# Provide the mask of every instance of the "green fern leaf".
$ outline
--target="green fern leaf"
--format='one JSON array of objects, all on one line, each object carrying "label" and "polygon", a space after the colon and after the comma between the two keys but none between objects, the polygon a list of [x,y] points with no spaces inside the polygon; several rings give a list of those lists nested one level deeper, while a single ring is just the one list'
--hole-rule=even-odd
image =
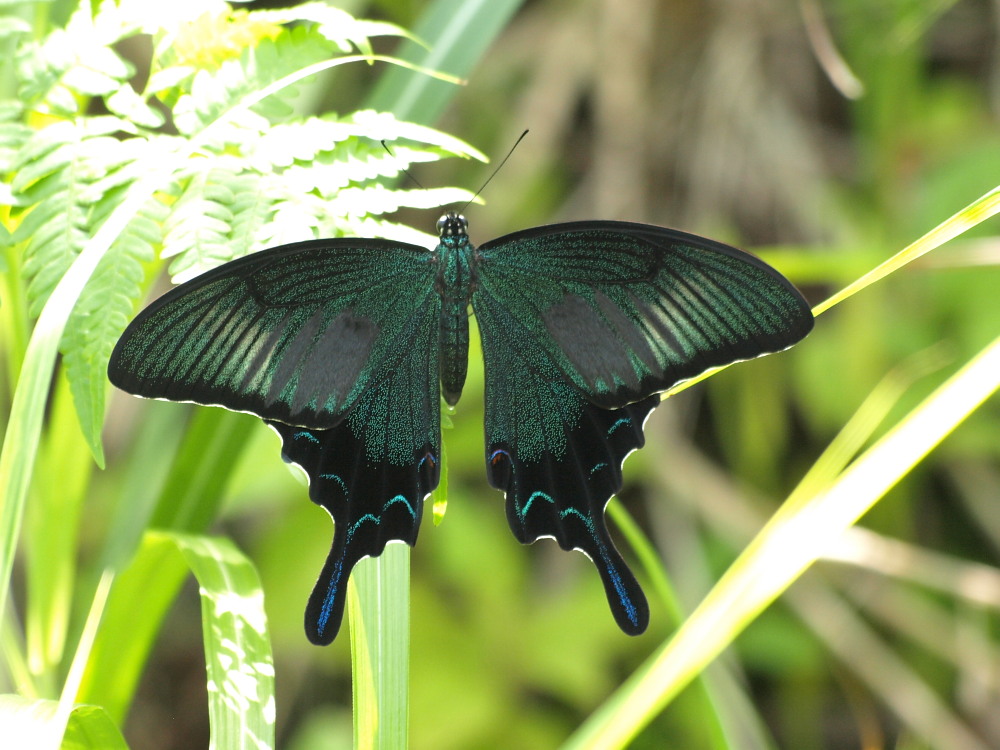
[{"label": "green fern leaf", "polygon": [[231,206],[235,202],[234,173],[226,168],[217,167],[198,172],[190,178],[167,218],[161,258],[177,257],[170,265],[170,272],[176,282],[184,280],[215,266],[233,259],[239,250],[233,248],[229,237],[234,218]]},{"label": "green fern leaf", "polygon": [[234,200],[230,208],[234,214],[229,237],[233,247],[238,248],[250,249],[263,247],[266,242],[264,235],[267,226],[271,220],[274,203],[274,189],[270,175],[241,174],[233,176]]},{"label": "green fern leaf", "polygon": [[[19,163],[19,155],[32,135],[33,129],[19,121],[22,114],[22,108],[17,103],[6,103],[6,105],[0,105],[0,174],[9,174],[13,172],[16,164]],[[13,190],[8,185],[7,190]],[[10,202],[3,205],[12,205]]]},{"label": "green fern leaf", "polygon": [[316,30],[325,38],[335,44],[338,50],[343,53],[348,53],[354,50],[367,54],[372,54],[370,38],[380,36],[397,36],[417,41],[410,33],[398,26],[385,22],[357,19],[344,11],[321,2],[307,2],[295,7],[284,9],[253,11],[249,14],[255,19],[263,20],[278,24],[284,24],[300,21],[308,21],[316,24]]},{"label": "green fern leaf", "polygon": [[[103,467],[103,453],[101,435],[105,409],[107,364],[114,345],[133,313],[135,301],[141,296],[145,265],[155,258],[155,247],[162,242],[162,226],[168,210],[157,201],[151,200],[132,220],[101,260],[75,307],[64,332],[60,347],[64,357],[63,362],[83,434],[98,464]],[[110,213],[113,200],[103,203],[105,214]],[[96,223],[102,222],[106,216],[96,216]]]},{"label": "green fern leaf", "polygon": [[134,73],[132,66],[115,52],[111,45],[135,30],[127,17],[112,6],[105,9],[94,18],[88,3],[84,3],[72,14],[66,28],[54,30],[40,42],[25,45],[20,52],[17,67],[17,77],[20,84],[19,99],[37,109],[57,114],[73,114],[79,110],[77,97],[103,96],[117,91]]},{"label": "green fern leaf", "polygon": [[109,96],[104,101],[111,112],[141,126],[152,129],[160,128],[166,122],[163,114],[149,105],[146,100],[135,91],[129,83],[125,83]]},{"label": "green fern leaf", "polygon": [[444,205],[466,202],[472,198],[470,191],[458,188],[443,188],[408,190],[391,189],[379,184],[362,188],[347,188],[338,192],[330,204],[330,212],[338,215],[349,216],[381,215],[395,212],[404,207],[409,208],[429,209]]},{"label": "green fern leaf", "polygon": [[[174,110],[174,121],[180,133],[188,135],[198,132],[218,119],[247,96],[296,71],[330,57],[331,44],[316,31],[304,28],[294,28],[283,32],[276,40],[263,39],[257,47],[248,48],[239,59],[225,60],[216,71],[200,70],[193,78],[190,93],[180,97]],[[269,97],[253,110],[270,120],[285,119],[293,110],[282,98],[295,96],[295,88],[288,88],[280,94]]]},{"label": "green fern leaf", "polygon": [[130,159],[134,146],[106,134],[130,127],[118,118],[102,117],[74,122],[60,122],[39,131],[28,141],[17,157],[12,188],[18,204],[31,208],[14,231],[14,242],[24,246],[24,272],[28,282],[27,294],[31,315],[37,315],[53,289],[77,255],[94,228],[90,213],[102,194],[91,189],[93,184],[108,177]]}]

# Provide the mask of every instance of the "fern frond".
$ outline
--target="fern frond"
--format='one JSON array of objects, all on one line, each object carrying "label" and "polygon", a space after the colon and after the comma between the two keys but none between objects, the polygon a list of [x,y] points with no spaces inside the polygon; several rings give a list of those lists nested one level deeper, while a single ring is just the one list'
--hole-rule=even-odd
[{"label": "fern frond", "polygon": [[[471,200],[470,192],[459,190],[396,190],[380,185],[380,179],[395,179],[408,164],[455,156],[481,156],[479,152],[457,139],[374,112],[358,112],[343,118],[333,116],[269,125],[262,119],[259,137],[246,137],[220,151],[206,152],[188,167],[198,172],[180,176],[183,187],[170,216],[162,256],[175,258],[168,271],[178,283],[221,263],[265,247],[313,238],[358,234],[366,217],[389,213],[401,207],[426,208]],[[388,236],[377,230],[378,222],[364,222],[363,227],[373,236]],[[380,139],[394,142],[392,155],[382,147]],[[432,239],[429,235],[416,233],[422,243]],[[387,224],[393,236],[400,230]]]},{"label": "fern frond", "polygon": [[24,272],[28,281],[28,298],[31,314],[37,314],[94,229],[90,214],[95,203],[101,199],[105,188],[94,189],[95,184],[100,185],[119,178],[126,182],[130,175],[119,175],[118,170],[134,160],[134,145],[109,135],[131,127],[126,122],[112,116],[69,122],[58,122],[37,132],[22,148],[14,164],[15,175],[12,186],[17,203],[32,208],[21,220],[14,233],[14,242],[24,244]]},{"label": "fern frond", "polygon": [[[180,97],[174,110],[174,123],[182,134],[188,135],[198,132],[217,120],[244,98],[289,75],[330,56],[330,43],[314,30],[300,27],[286,30],[274,40],[262,39],[258,46],[246,49],[239,58],[224,61],[217,70],[199,70],[195,75],[189,92]],[[282,97],[295,96],[294,88],[288,88],[279,96],[270,96],[253,110],[266,118],[257,127],[258,132],[266,128],[272,120],[284,119],[292,113],[291,107],[282,101]]]},{"label": "fern frond", "polygon": [[230,241],[235,248],[261,248],[267,241],[265,237],[265,228],[271,221],[273,211],[275,191],[272,177],[268,175],[241,174],[234,176],[231,184],[234,191],[234,200],[231,206],[233,217],[230,234]]},{"label": "fern frond", "polygon": [[414,36],[399,26],[386,22],[365,20],[355,18],[345,11],[320,2],[306,2],[291,8],[254,11],[250,13],[253,18],[279,24],[286,24],[298,21],[315,22],[317,31],[336,46],[341,53],[348,53],[356,50],[364,54],[372,54],[370,38],[380,36],[398,36],[417,42]]},{"label": "fern frond", "polygon": [[161,258],[180,256],[170,265],[173,278],[188,278],[234,258],[236,253],[229,238],[234,216],[231,208],[236,196],[232,184],[238,175],[227,169],[220,167],[199,171],[190,178],[176,203],[172,207],[164,227],[165,231]]},{"label": "fern frond", "polygon": [[[341,118],[332,116],[316,117],[293,123],[274,124],[253,141],[246,144],[248,157],[258,169],[291,167],[297,163],[306,162],[309,169],[334,165],[339,175],[333,182],[345,185],[355,182],[383,177],[395,177],[412,164],[433,161],[447,155],[486,160],[484,155],[459,139],[429,128],[399,120],[390,113],[380,113],[370,110],[361,110]],[[379,143],[384,140],[393,144],[391,155]],[[318,174],[317,182],[331,183]],[[411,141],[421,145],[411,147],[406,141]],[[330,155],[324,160],[321,156],[325,151]]]},{"label": "fern frond", "polygon": [[488,158],[481,152],[459,139],[432,128],[398,119],[391,112],[380,112],[368,109],[357,111],[347,120],[358,128],[356,134],[376,141],[385,140],[390,141],[405,139],[419,143],[437,147],[451,154],[487,162]]},{"label": "fern frond", "polygon": [[334,199],[328,202],[329,212],[335,216],[352,217],[375,216],[393,213],[403,208],[431,209],[444,205],[463,203],[469,201],[474,196],[470,191],[459,188],[447,188],[405,190],[388,188],[380,183],[361,188],[348,188],[338,191]]},{"label": "fern frond", "polygon": [[[381,179],[395,180],[409,164],[455,156],[483,156],[457,139],[371,111],[291,122],[290,86],[248,108],[276,83],[285,84],[306,70],[353,50],[370,51],[369,36],[407,33],[389,24],[356,21],[343,12],[315,2],[284,11],[235,11],[219,1],[165,7],[153,22],[139,0],[104,0],[80,6],[67,26],[38,43],[25,41],[17,66],[27,107],[16,111],[0,110],[0,171],[13,175],[9,190],[0,184],[0,201],[11,205],[16,228],[11,239],[22,250],[29,314],[37,315],[73,262],[125,199],[137,206],[134,185],[150,191],[148,174],[159,175],[154,199],[150,198],[100,259],[65,325],[60,347],[82,430],[99,463],[108,356],[142,293],[147,266],[157,253],[171,260],[170,272],[178,282],[254,250],[320,236],[385,236],[424,244],[432,237],[376,218],[404,206],[429,207],[469,199],[466,190],[397,190],[378,184]],[[128,80],[133,71],[109,45],[139,30],[154,36],[154,55],[145,91],[136,91]],[[44,112],[54,121],[32,134],[24,124],[25,112]],[[89,99],[101,98],[112,115],[97,117],[77,114]],[[154,97],[169,108],[180,136],[157,132],[166,121]],[[378,141],[393,142],[391,155]]]},{"label": "fern frond", "polygon": [[78,97],[109,95],[119,89],[134,73],[132,66],[115,52],[111,45],[136,30],[135,24],[122,14],[112,9],[91,17],[90,3],[82,3],[72,15],[64,29],[55,29],[40,42],[27,44],[20,51],[17,68],[20,101],[39,111],[59,115],[71,115],[79,110]]},{"label": "fern frond", "polygon": [[[0,103],[0,174],[7,175],[12,173],[19,159],[19,155],[30,139],[33,131],[30,127],[20,121],[23,109],[15,102]],[[12,202],[4,202],[3,205],[12,205]],[[12,190],[8,184],[7,190]]]},{"label": "fern frond", "polygon": [[104,100],[110,112],[145,128],[154,129],[160,128],[165,122],[165,117],[161,112],[151,106],[146,99],[134,90],[130,83],[126,83]]},{"label": "fern frond", "polygon": [[[63,361],[82,431],[99,465],[103,465],[101,434],[105,409],[107,363],[114,345],[129,321],[134,309],[134,300],[140,296],[145,275],[145,265],[155,259],[155,248],[162,243],[162,228],[168,210],[155,199],[148,202],[111,246],[100,262],[74,308],[64,333],[60,348],[64,356]],[[95,217],[95,223],[102,223],[116,201],[103,201],[101,215]]]}]

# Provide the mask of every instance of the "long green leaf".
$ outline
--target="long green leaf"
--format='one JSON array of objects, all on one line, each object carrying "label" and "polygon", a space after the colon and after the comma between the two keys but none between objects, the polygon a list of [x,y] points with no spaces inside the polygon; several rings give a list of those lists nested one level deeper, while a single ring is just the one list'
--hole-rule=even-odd
[{"label": "long green leaf", "polygon": [[92,474],[93,460],[79,429],[68,382],[61,372],[56,382],[49,418],[51,429],[47,430],[40,450],[40,469],[26,516],[24,556],[27,608],[25,623],[28,660],[37,674],[51,676],[63,659],[76,580],[79,529],[89,480]]},{"label": "long green leaf", "polygon": [[353,671],[355,750],[395,750],[407,747],[409,676],[409,548],[403,544],[390,544],[379,557],[362,559],[355,567],[349,580],[349,614]]},{"label": "long green leaf", "polygon": [[[414,29],[414,35],[424,43],[406,42],[399,53],[399,57],[429,69],[442,71],[463,78],[469,75],[495,38],[522,4],[523,0],[438,0],[427,9]],[[387,70],[369,99],[367,106],[382,111],[390,111],[402,119],[429,125],[436,121],[456,91],[455,86],[404,70]]]},{"label": "long green leaf", "polygon": [[854,463],[828,488],[795,512],[767,525],[674,636],[599,709],[567,744],[567,748],[622,748],[695,676],[840,536],[1000,386],[1000,337],[938,389]]},{"label": "long green leaf", "polygon": [[124,722],[151,649],[165,617],[177,595],[188,571],[188,567],[173,542],[163,534],[145,534],[130,562],[116,577],[77,697],[78,701],[102,706],[116,723]]},{"label": "long green leaf", "polygon": [[263,750],[274,747],[275,712],[274,669],[264,607],[263,593],[257,573],[251,562],[227,539],[178,534],[172,534],[168,537],[177,545],[198,581],[202,602],[202,618],[208,681],[209,714],[211,730],[210,748],[224,748],[228,750]]},{"label": "long green leaf", "polygon": [[79,693],[79,700],[100,704],[114,721],[123,721],[155,636],[188,571],[193,572],[199,583],[208,683],[209,711],[213,748],[269,748],[274,746],[275,699],[273,662],[259,577],[250,561],[227,539],[176,533],[147,532],[131,565],[117,578]]}]

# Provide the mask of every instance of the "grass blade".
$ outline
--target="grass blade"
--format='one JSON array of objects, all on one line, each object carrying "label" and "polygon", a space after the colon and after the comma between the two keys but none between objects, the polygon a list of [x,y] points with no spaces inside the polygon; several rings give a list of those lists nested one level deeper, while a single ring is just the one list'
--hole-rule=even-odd
[{"label": "grass blade", "polygon": [[259,577],[252,563],[227,539],[170,533],[169,538],[176,544],[199,582],[208,683],[209,714],[211,729],[211,748],[260,750],[274,747],[275,703],[273,662]]},{"label": "grass blade", "polygon": [[[413,31],[415,36],[423,41],[424,45],[409,41],[400,49],[399,58],[417,63],[423,68],[443,71],[458,77],[469,75],[486,50],[521,5],[523,0],[438,0],[429,7]],[[426,124],[435,123],[456,90],[455,86],[401,69],[390,69],[385,72],[365,106],[381,111],[391,111],[399,118]]]},{"label": "grass blade", "polygon": [[818,315],[919,257],[953,239],[976,225],[1000,212],[1000,186],[994,188],[882,263],[857,280],[813,308],[814,315]]},{"label": "grass blade", "polygon": [[409,668],[409,547],[404,544],[389,544],[379,557],[362,559],[355,567],[349,579],[349,611],[353,672],[355,750],[398,750],[407,747]]},{"label": "grass blade", "polygon": [[765,527],[680,629],[567,743],[566,748],[622,748],[741,631],[878,500],[1000,386],[1000,339],[995,340],[842,473],[838,480],[801,507],[800,511],[774,519]]}]

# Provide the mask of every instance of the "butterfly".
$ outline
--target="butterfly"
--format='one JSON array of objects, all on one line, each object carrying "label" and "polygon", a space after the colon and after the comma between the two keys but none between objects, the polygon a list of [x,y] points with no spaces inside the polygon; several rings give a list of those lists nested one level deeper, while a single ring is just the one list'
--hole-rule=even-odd
[{"label": "butterfly", "polygon": [[234,260],[178,286],[152,303],[130,323],[113,350],[108,371],[112,384],[137,396],[220,406],[260,416],[281,437],[283,458],[302,467],[310,478],[309,498],[329,511],[335,524],[331,550],[306,607],[306,635],[315,644],[330,644],[341,626],[349,574],[360,558],[379,555],[390,540],[415,544],[425,500],[439,483],[441,455],[440,408],[458,402],[467,375],[470,304],[479,328],[485,369],[485,459],[489,484],[505,493],[507,521],[517,540],[526,544],[543,537],[553,537],[563,549],[581,549],[596,565],[615,621],[629,635],[647,628],[649,608],[640,586],[612,542],[603,516],[607,502],[623,486],[622,461],[644,443],[643,424],[666,390],[711,368],[788,348],[810,332],[814,319],[803,296],[779,273],[753,256],[712,240],[657,226],[611,221],[587,221],[530,228],[473,247],[464,216],[449,212],[438,221],[439,243],[433,250],[389,240],[339,238],[291,243]]}]

